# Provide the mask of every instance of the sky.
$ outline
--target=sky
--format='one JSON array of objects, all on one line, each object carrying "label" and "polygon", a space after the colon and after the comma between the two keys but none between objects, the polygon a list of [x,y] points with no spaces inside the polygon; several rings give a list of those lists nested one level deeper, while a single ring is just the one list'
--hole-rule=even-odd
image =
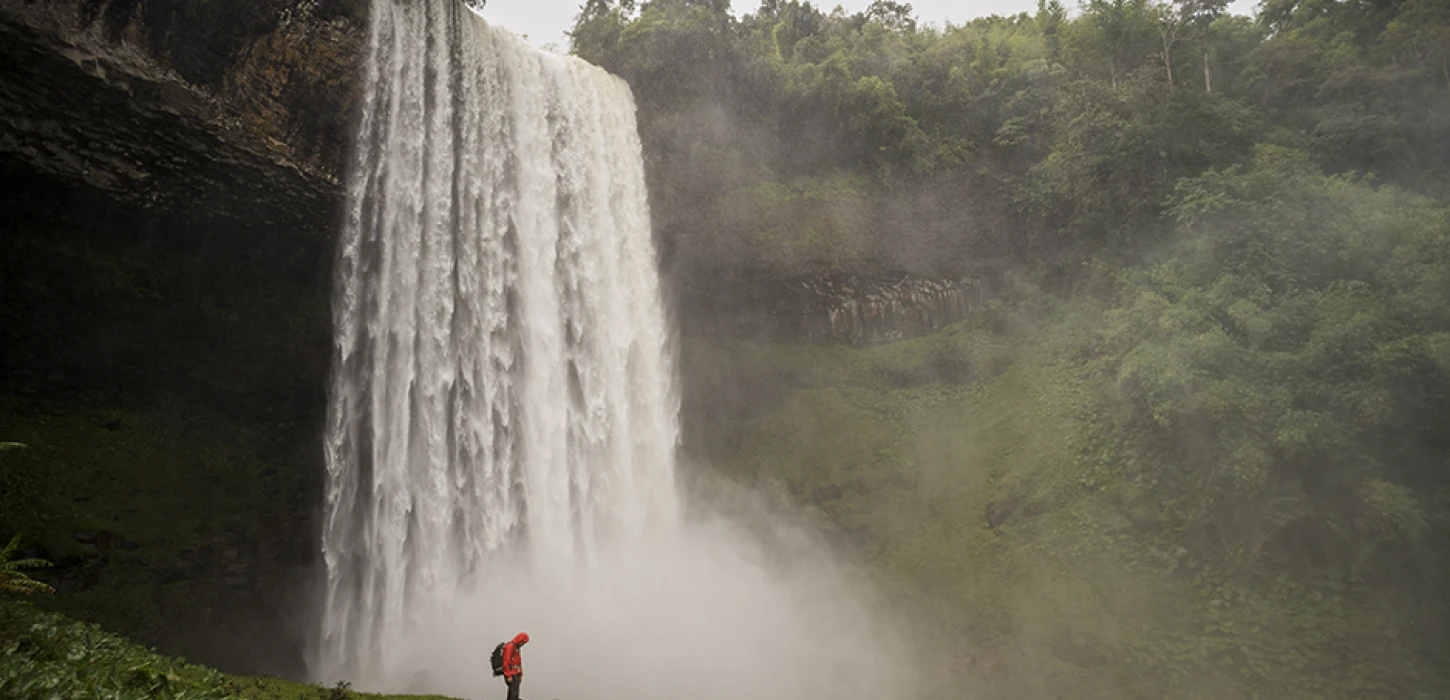
[{"label": "sky", "polygon": [[[552,44],[559,51],[567,50],[568,42],[565,33],[572,25],[584,0],[489,0],[482,14],[492,23],[504,26],[516,33],[525,36],[536,46],[546,47]],[[1025,11],[1035,11],[1037,0],[909,0],[921,23],[941,23],[948,20],[957,23],[992,14],[1009,15]],[[818,0],[815,5],[823,9],[833,8],[838,4],[849,13],[865,10],[872,0]],[[1250,14],[1257,0],[1234,0],[1229,11],[1241,14]],[[752,11],[759,5],[758,0],[735,0],[732,4],[737,14]],[[1073,9],[1077,3],[1073,0],[1063,3]]]}]

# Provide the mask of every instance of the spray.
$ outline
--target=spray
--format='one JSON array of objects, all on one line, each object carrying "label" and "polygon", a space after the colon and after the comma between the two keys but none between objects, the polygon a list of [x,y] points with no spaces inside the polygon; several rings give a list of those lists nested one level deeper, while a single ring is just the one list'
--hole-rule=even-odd
[{"label": "spray", "polygon": [[328,484],[323,537],[326,589],[315,675],[325,682],[347,679],[360,689],[447,693],[468,698],[495,691],[486,660],[495,643],[526,630],[535,640],[525,650],[525,696],[583,698],[845,698],[893,695],[903,665],[875,627],[874,617],[824,556],[798,551],[791,567],[772,566],[770,553],[723,518],[686,518],[675,478],[679,404],[660,293],[633,99],[626,83],[578,59],[540,52],[450,0],[379,0],[374,3],[363,107],[348,189],[349,215],[341,238],[334,306],[336,342],[326,441]]}]

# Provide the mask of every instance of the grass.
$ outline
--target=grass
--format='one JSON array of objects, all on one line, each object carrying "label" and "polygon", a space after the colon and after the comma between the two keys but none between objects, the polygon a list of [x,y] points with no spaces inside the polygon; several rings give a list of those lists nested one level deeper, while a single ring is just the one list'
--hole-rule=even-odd
[{"label": "grass", "polygon": [[257,508],[266,508],[268,494],[295,484],[283,484],[284,477],[258,454],[262,439],[257,432],[219,429],[159,415],[115,410],[49,410],[45,407],[30,408],[16,400],[0,399],[0,432],[28,448],[3,454],[7,474],[4,527],[14,530],[26,523],[40,526],[40,544],[55,560],[95,554],[96,544],[75,540],[75,531],[109,532],[113,542],[145,543],[145,549],[106,547],[111,560],[162,567],[182,565],[181,553],[198,545],[208,533],[229,532],[250,537],[258,535]]},{"label": "grass", "polygon": [[97,625],[78,622],[57,614],[44,612],[27,603],[0,599],[0,696],[19,699],[136,700],[148,699],[175,700],[341,700],[388,697],[404,700],[424,700],[439,696],[382,696],[354,692],[344,686],[329,688],[274,679],[233,676],[177,658],[164,656],[119,636],[102,631]]},{"label": "grass", "polygon": [[285,441],[262,429],[153,412],[48,404],[0,396],[0,436],[26,447],[0,451],[0,533],[22,533],[22,551],[30,550],[59,565],[55,571],[37,572],[60,591],[41,605],[176,653],[183,651],[208,660],[237,659],[241,667],[273,668],[274,662],[251,662],[253,640],[282,618],[282,611],[260,609],[285,597],[286,577],[307,554],[297,551],[295,531],[305,531],[311,475],[316,470]]}]

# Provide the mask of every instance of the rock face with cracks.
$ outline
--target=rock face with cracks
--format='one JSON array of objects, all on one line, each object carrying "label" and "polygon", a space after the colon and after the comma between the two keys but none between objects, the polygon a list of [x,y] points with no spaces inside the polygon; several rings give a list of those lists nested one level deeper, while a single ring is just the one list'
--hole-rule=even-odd
[{"label": "rock face with cracks", "polygon": [[766,274],[718,271],[716,276],[694,278],[680,285],[682,323],[695,331],[730,337],[772,337],[781,339],[863,346],[928,335],[962,319],[987,296],[985,285],[973,278],[936,280],[904,275],[820,275],[782,278]]},{"label": "rock face with cracks", "polygon": [[[338,175],[360,48],[360,32],[354,19],[321,14],[315,2],[287,6],[264,2],[245,17],[230,17],[213,2],[43,2],[7,0],[0,4],[0,46],[7,67],[0,88],[0,116],[7,126],[0,134],[0,152],[44,174],[97,188],[121,201],[142,207],[202,218],[230,217],[275,226],[326,231],[339,195]],[[231,47],[230,52],[198,51],[212,46]]]}]

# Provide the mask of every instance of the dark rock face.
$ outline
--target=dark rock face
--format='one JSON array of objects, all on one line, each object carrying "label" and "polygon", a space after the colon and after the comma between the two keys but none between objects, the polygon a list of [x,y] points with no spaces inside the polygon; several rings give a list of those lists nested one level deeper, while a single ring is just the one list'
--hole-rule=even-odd
[{"label": "dark rock face", "polygon": [[809,293],[816,301],[802,307],[806,337],[814,341],[843,342],[857,345],[892,341],[929,334],[966,317],[980,287],[975,280],[967,279],[939,281],[901,277],[893,280],[863,281],[855,279],[839,280],[810,280],[797,283],[803,292]]},{"label": "dark rock face", "polygon": [[146,393],[173,403],[303,422],[320,416],[327,349],[330,261],[343,198],[339,180],[365,33],[351,5],[337,0],[264,0],[253,3],[225,3],[208,0],[0,0],[0,203],[7,212],[0,241],[0,338],[0,389],[32,393],[59,390]]},{"label": "dark rock face", "polygon": [[[0,0],[0,212],[0,394],[34,410],[113,408],[231,425],[267,437],[262,451],[282,465],[306,470],[280,482],[301,487],[270,497],[287,515],[258,521],[252,534],[190,552],[150,581],[114,562],[111,554],[154,545],[83,527],[63,531],[85,554],[60,560],[54,573],[63,594],[138,584],[158,596],[184,586],[194,601],[155,600],[170,616],[118,630],[177,654],[236,672],[300,675],[316,544],[312,523],[323,473],[319,443],[330,345],[329,299],[333,240],[340,221],[346,144],[365,31],[351,3],[338,0],[108,0]],[[12,523],[0,512],[0,528],[36,530],[37,523]],[[131,429],[115,422],[106,431]]]},{"label": "dark rock face", "polygon": [[[323,22],[313,11],[275,9],[271,31],[249,40],[235,38],[238,48],[224,57],[173,48],[177,10],[188,3],[168,2],[172,20],[163,31],[143,22],[158,11],[156,2],[111,3],[98,9],[83,0],[40,2],[0,1],[0,48],[6,67],[0,87],[0,150],[46,175],[95,187],[119,199],[151,209],[189,213],[200,218],[233,218],[277,226],[313,228],[335,216],[349,107],[353,101],[363,30],[338,17]],[[208,82],[187,81],[178,68]],[[218,4],[195,1],[190,6]]]}]

